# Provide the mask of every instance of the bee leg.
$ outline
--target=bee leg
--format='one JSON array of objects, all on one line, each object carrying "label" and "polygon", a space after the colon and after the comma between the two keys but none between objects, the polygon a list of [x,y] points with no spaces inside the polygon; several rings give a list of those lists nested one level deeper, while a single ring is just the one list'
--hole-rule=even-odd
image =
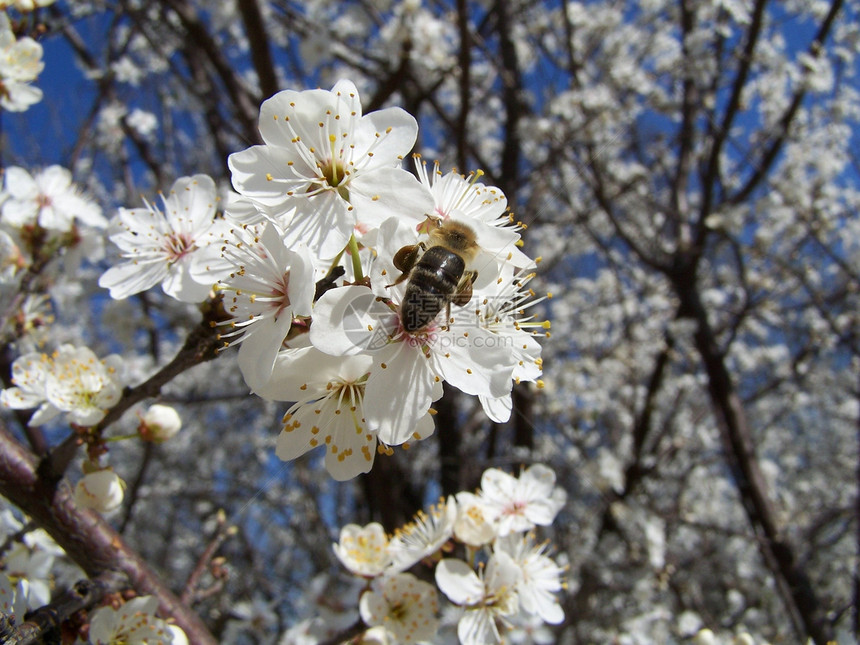
[{"label": "bee leg", "polygon": [[477,277],[477,272],[467,271],[462,278],[460,283],[451,298],[451,302],[461,307],[467,305],[472,296],[472,286],[474,281]]},{"label": "bee leg", "polygon": [[424,249],[423,243],[415,245],[408,245],[403,247],[396,252],[393,258],[393,263],[396,268],[401,271],[401,274],[394,283],[385,286],[387,288],[399,284],[407,279],[412,269],[417,262],[419,255],[419,251]]},{"label": "bee leg", "polygon": [[409,273],[417,261],[418,257],[419,251],[424,250],[424,244],[420,243],[415,245],[408,245],[403,247],[396,252],[393,258],[393,265],[399,270],[404,273]]}]

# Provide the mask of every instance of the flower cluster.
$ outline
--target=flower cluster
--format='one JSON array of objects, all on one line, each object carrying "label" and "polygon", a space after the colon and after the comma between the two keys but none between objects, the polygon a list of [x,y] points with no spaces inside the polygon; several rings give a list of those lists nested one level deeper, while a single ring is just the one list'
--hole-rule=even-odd
[{"label": "flower cluster", "polygon": [[479,398],[489,417],[502,423],[510,417],[512,384],[523,381],[541,383],[540,347],[533,337],[546,334],[547,323],[532,320],[526,309],[537,301],[528,286],[536,263],[520,251],[520,227],[512,221],[503,192],[480,182],[481,172],[468,176],[427,169],[417,156],[417,177],[402,166],[419,133],[415,119],[398,107],[364,114],[355,85],[341,80],[332,90],[284,91],[262,103],[259,128],[264,143],[229,156],[233,187],[219,208],[214,182],[203,175],[178,179],[164,203],[164,213],[152,206],[119,211],[111,238],[122,251],[123,262],[107,271],[99,281],[118,299],[160,284],[168,295],[188,303],[203,298],[214,288],[231,319],[220,322],[225,345],[239,345],[239,368],[252,391],[265,398],[293,402],[284,419],[276,454],[291,460],[318,446],[326,446],[325,466],[335,479],[346,480],[371,469],[376,452],[425,438],[433,432],[431,409],[445,382]]},{"label": "flower cluster", "polygon": [[117,355],[112,355],[100,360],[89,348],[63,345],[51,354],[33,353],[24,355],[15,360],[12,367],[12,381],[14,386],[0,392],[0,403],[9,408],[18,409],[37,408],[28,425],[35,426],[44,424],[63,413],[67,422],[85,427],[94,426],[104,418],[106,411],[119,401],[122,390],[122,384],[119,376],[122,359]]},{"label": "flower cluster", "polygon": [[[438,588],[456,609],[457,635],[462,645],[483,645],[502,642],[503,634],[520,624],[560,624],[565,616],[554,593],[563,589],[563,568],[547,555],[548,544],[534,541],[533,528],[551,524],[567,499],[563,490],[555,486],[555,473],[539,463],[523,471],[518,478],[496,469],[488,469],[483,475],[480,490],[475,494],[463,492],[440,503],[388,537],[377,522],[366,526],[348,525],[341,530],[339,542],[332,546],[337,557],[350,572],[368,581],[359,601],[360,616],[375,642],[434,642],[440,628]],[[406,571],[421,562],[435,567],[435,586]],[[464,559],[446,556],[457,548]]]},{"label": "flower cluster", "polygon": [[[18,295],[19,302],[2,309],[20,312],[17,316],[28,316],[41,301],[38,296],[24,294],[33,288],[17,288],[25,275],[40,274],[47,288],[58,283],[56,272],[62,270],[66,278],[74,276],[84,258],[94,263],[103,257],[104,229],[108,224],[99,205],[87,196],[72,180],[72,172],[58,165],[53,165],[32,173],[18,166],[8,166],[3,173],[3,188],[0,192],[0,300]],[[19,332],[13,335],[3,328],[3,339],[21,336],[28,331],[25,320],[9,318],[3,325],[15,327]],[[56,258],[62,258],[62,266],[57,266]]]},{"label": "flower cluster", "polygon": [[53,582],[52,570],[56,559],[65,553],[43,529],[30,530],[6,507],[0,513],[0,537],[7,546],[0,564],[0,610],[8,615],[23,616],[27,611],[41,607],[50,601]]},{"label": "flower cluster", "polygon": [[16,112],[24,111],[41,100],[43,95],[41,90],[30,85],[38,76],[45,66],[42,60],[43,49],[39,43],[28,37],[16,38],[9,18],[5,11],[0,10],[0,106],[5,110]]}]

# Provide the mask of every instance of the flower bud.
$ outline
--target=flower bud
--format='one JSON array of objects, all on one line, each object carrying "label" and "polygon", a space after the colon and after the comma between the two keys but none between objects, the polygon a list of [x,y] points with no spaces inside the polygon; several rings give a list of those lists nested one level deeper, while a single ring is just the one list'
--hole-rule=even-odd
[{"label": "flower bud", "polygon": [[138,431],[141,438],[145,441],[150,441],[156,443],[161,443],[171,438],[178,433],[181,427],[181,418],[174,408],[165,405],[157,404],[153,404],[141,418],[141,422]]},{"label": "flower bud", "polygon": [[121,505],[124,494],[124,483],[111,468],[86,474],[76,485],[74,493],[75,502],[79,507],[88,508],[100,513],[109,513],[117,509]]}]

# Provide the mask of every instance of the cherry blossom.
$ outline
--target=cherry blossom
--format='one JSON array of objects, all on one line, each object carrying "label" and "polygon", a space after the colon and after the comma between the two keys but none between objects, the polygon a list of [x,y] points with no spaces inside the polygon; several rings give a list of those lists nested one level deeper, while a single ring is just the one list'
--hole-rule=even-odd
[{"label": "cherry blossom", "polygon": [[512,532],[531,530],[536,525],[545,526],[551,524],[555,517],[566,501],[566,494],[564,489],[555,486],[555,473],[545,465],[535,464],[521,472],[520,477],[514,477],[498,469],[489,469],[482,474],[480,497],[499,523],[498,536],[505,536]]},{"label": "cherry blossom", "polygon": [[421,560],[440,550],[445,543],[452,537],[457,513],[457,507],[455,499],[451,497],[430,508],[428,512],[420,511],[411,522],[397,529],[389,542],[388,549],[391,559],[390,571],[397,572],[405,570]]},{"label": "cherry blossom", "polygon": [[314,263],[308,248],[301,243],[289,248],[275,225],[269,221],[260,230],[255,227],[233,229],[225,239],[221,251],[221,261],[218,265],[213,261],[202,263],[191,272],[201,281],[207,273],[224,274],[215,287],[225,298],[225,309],[234,317],[220,324],[230,329],[220,334],[232,344],[240,344],[239,355],[240,368],[249,386],[256,391],[268,382],[277,356],[291,328],[295,316],[310,316],[315,287],[314,280]]},{"label": "cherry blossom", "polygon": [[72,182],[72,175],[68,170],[57,165],[52,165],[32,176],[23,168],[16,166],[7,167],[5,171],[2,210],[2,221],[7,225],[18,228],[37,225],[44,229],[59,232],[69,232],[76,221],[91,227],[102,228],[107,227],[107,220],[103,217],[101,209],[96,203],[83,197],[78,189]]},{"label": "cherry blossom", "polygon": [[263,103],[260,113],[260,133],[265,143],[231,155],[228,160],[234,187],[239,193],[263,206],[275,215],[295,209],[286,230],[289,242],[302,240],[321,258],[331,258],[345,247],[357,225],[375,227],[390,216],[410,216],[417,220],[433,205],[429,194],[411,174],[401,168],[402,159],[411,149],[417,136],[417,123],[413,117],[400,108],[389,108],[363,115],[358,91],[350,81],[341,80],[330,90],[282,91]]},{"label": "cherry blossom", "polygon": [[518,597],[516,588],[521,576],[521,571],[512,558],[505,552],[493,553],[485,568],[477,573],[467,564],[461,560],[446,558],[436,566],[435,577],[438,586],[451,602],[464,608],[464,612],[458,623],[457,633],[461,645],[485,645],[503,642],[496,621],[505,617],[516,614],[518,610]]},{"label": "cherry blossom", "polygon": [[373,577],[383,574],[390,562],[391,558],[388,547],[389,541],[381,524],[374,522],[362,527],[355,524],[349,524],[342,527],[340,531],[339,542],[333,545],[333,549],[340,562],[351,572],[362,577]]},{"label": "cherry blossom", "polygon": [[83,426],[91,426],[100,422],[106,413],[120,398],[122,385],[119,375],[122,361],[118,355],[111,355],[100,361],[89,348],[64,345],[51,355],[34,353],[19,357],[13,364],[13,387],[0,391],[0,401],[7,407],[18,409],[38,408],[30,420],[30,425],[36,426],[46,423],[58,415],[65,412],[67,421]]},{"label": "cherry blossom", "polygon": [[111,297],[121,299],[161,284],[166,294],[183,302],[198,302],[206,298],[218,276],[211,276],[203,281],[195,280],[194,264],[204,262],[208,256],[201,256],[200,250],[208,245],[220,243],[229,225],[222,219],[216,219],[217,195],[214,181],[204,174],[177,179],[167,196],[162,195],[163,211],[145,201],[145,208],[131,209],[121,208],[111,223],[110,240],[119,247],[123,261],[106,271],[99,280],[99,286],[110,289]]},{"label": "cherry blossom", "polygon": [[564,612],[554,594],[562,589],[562,582],[561,578],[563,571],[552,559],[545,555],[547,544],[534,544],[531,534],[509,534],[497,539],[494,544],[494,553],[505,552],[517,563],[522,574],[517,584],[517,592],[521,607],[526,613],[536,615],[549,624],[560,624],[564,619]]},{"label": "cherry blossom", "polygon": [[5,12],[0,12],[0,105],[3,109],[15,112],[25,111],[32,105],[40,101],[43,95],[41,90],[28,84],[34,81],[44,68],[44,64],[41,59],[43,50],[39,43],[28,37],[17,39],[12,30],[9,18]]},{"label": "cherry blossom", "polygon": [[161,404],[153,404],[140,418],[140,424],[138,432],[143,440],[159,443],[163,443],[177,434],[181,428],[182,423],[181,418],[175,408]]},{"label": "cherry blossom", "polygon": [[169,625],[155,615],[158,607],[158,599],[153,596],[142,596],[129,600],[118,609],[108,606],[98,609],[90,619],[89,640],[92,645],[112,645],[116,643],[123,643],[127,645],[146,645],[150,643],[162,643],[166,645],[180,645],[188,642],[185,634],[174,625]]},{"label": "cherry blossom", "polygon": [[381,626],[395,638],[396,642],[405,644],[431,640],[436,636],[438,621],[435,615],[438,607],[436,590],[434,586],[417,578],[410,573],[399,573],[375,579],[371,590],[363,594],[360,601],[361,616],[365,623],[371,626]]},{"label": "cherry blossom", "polygon": [[112,468],[107,468],[87,473],[75,486],[74,495],[75,502],[78,506],[91,509],[103,514],[108,514],[116,510],[121,506],[124,496],[124,483]]}]

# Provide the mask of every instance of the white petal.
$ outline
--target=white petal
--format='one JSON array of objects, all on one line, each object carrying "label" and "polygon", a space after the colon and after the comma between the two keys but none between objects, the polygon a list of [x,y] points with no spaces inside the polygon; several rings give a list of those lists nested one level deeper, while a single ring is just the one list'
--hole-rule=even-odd
[{"label": "white petal", "polygon": [[296,163],[293,156],[286,149],[263,145],[259,145],[231,154],[228,158],[228,166],[231,171],[231,179],[234,189],[244,196],[271,208],[283,206],[289,198],[288,192],[302,193],[309,185],[308,180],[291,174],[286,175],[284,170],[289,162]]},{"label": "white petal", "polygon": [[499,397],[478,396],[486,415],[493,421],[499,423],[506,423],[510,418],[512,410],[512,398],[510,394]]},{"label": "white petal", "polygon": [[513,355],[500,337],[475,324],[460,324],[455,320],[449,331],[440,333],[433,348],[433,365],[436,372],[442,376],[444,380],[467,394],[497,397],[509,394],[512,386],[510,375],[513,368]]},{"label": "white petal", "polygon": [[276,359],[292,323],[290,312],[285,311],[277,318],[271,318],[257,321],[253,324],[248,326],[240,344],[238,356],[239,366],[246,383],[252,392],[264,387],[270,380]]},{"label": "white petal", "polygon": [[320,194],[309,198],[292,199],[284,203],[297,207],[296,211],[285,233],[285,242],[291,247],[302,241],[316,255],[324,259],[331,259],[343,250],[353,232],[355,224],[355,215],[351,210],[350,205],[339,196],[336,191],[327,190]]},{"label": "white petal", "polygon": [[495,623],[494,614],[488,608],[467,611],[458,623],[458,636],[461,645],[493,645],[502,641]]},{"label": "white petal", "polygon": [[439,588],[452,603],[463,606],[477,603],[485,596],[485,586],[473,569],[461,559],[445,558],[438,563],[435,570],[435,579]]},{"label": "white petal", "polygon": [[115,299],[123,299],[135,294],[149,289],[160,283],[165,277],[167,273],[167,267],[165,262],[158,260],[157,262],[148,263],[125,262],[107,270],[99,279],[99,286],[110,290],[111,297]]},{"label": "white petal", "polygon": [[380,441],[389,445],[399,445],[410,440],[420,419],[428,412],[433,400],[435,378],[418,349],[408,347],[403,343],[399,343],[389,351],[380,355],[380,360],[376,362],[366,385],[365,394],[365,413],[371,427],[377,428]]},{"label": "white petal", "polygon": [[355,207],[357,220],[371,227],[378,227],[389,217],[397,217],[403,220],[411,220],[416,224],[424,220],[426,214],[433,212],[433,202],[431,193],[411,173],[399,168],[381,168],[359,175],[350,185],[350,202]]},{"label": "white petal", "polygon": [[389,326],[396,326],[396,315],[383,302],[379,302],[371,290],[362,286],[349,286],[330,290],[323,295],[314,305],[313,322],[310,332],[310,339],[314,346],[331,355],[341,356],[375,352],[386,347],[388,343]]}]

